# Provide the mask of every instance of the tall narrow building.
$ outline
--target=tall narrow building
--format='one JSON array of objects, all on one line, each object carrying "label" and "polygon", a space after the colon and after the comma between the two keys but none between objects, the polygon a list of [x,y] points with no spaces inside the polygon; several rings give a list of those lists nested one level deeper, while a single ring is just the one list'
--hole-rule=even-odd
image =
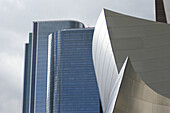
[{"label": "tall narrow building", "polygon": [[27,69],[28,65],[27,66],[28,60],[28,51],[29,45],[27,42],[25,45],[25,65],[24,69],[25,67],[24,72],[24,82],[23,95],[23,111],[21,112],[26,113],[28,113],[28,103],[27,105],[28,101],[27,99],[28,95],[27,96],[28,89],[27,91],[28,81],[27,83],[28,76],[27,71],[28,73]]},{"label": "tall narrow building", "polygon": [[23,95],[23,111],[21,112],[25,113],[29,113],[30,101],[30,94],[31,78],[31,72],[30,74],[31,70],[31,57],[32,51],[31,53],[32,49],[31,51],[32,45],[32,33],[29,33],[29,43],[26,43],[25,48],[25,60],[24,75],[24,80]]}]

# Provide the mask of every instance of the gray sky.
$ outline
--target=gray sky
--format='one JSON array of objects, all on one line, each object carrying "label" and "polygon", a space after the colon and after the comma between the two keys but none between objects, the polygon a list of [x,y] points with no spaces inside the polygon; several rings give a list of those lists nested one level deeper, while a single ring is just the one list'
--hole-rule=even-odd
[{"label": "gray sky", "polygon": [[103,7],[111,10],[116,11],[135,16],[151,20],[155,20],[154,13],[154,0],[0,0],[0,113],[22,113],[22,94],[23,89],[24,57],[24,52],[25,44],[28,40],[28,33],[32,31],[32,21],[39,20],[58,20],[65,19],[65,20],[69,19],[78,20],[82,22],[87,26],[94,26],[100,13]]}]

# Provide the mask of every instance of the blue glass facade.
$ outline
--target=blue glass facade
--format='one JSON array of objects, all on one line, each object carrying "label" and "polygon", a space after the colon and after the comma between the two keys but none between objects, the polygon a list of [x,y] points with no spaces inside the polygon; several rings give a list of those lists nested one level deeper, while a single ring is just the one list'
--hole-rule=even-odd
[{"label": "blue glass facade", "polygon": [[25,56],[24,91],[23,104],[23,113],[83,113],[100,113],[100,103],[97,85],[94,71],[93,67],[92,56],[92,49],[91,51],[93,33],[94,29],[92,28],[84,28],[84,25],[82,23],[74,21],[41,21],[33,23],[33,34],[30,34],[29,41],[26,45]]},{"label": "blue glass facade", "polygon": [[82,29],[71,29],[58,31],[54,36],[55,38],[55,49],[54,51],[55,55],[54,60],[55,64],[55,73],[54,71],[55,79],[54,103],[53,109],[53,113],[100,113],[100,103],[98,90],[93,66],[92,57],[92,40],[94,28],[84,28]]},{"label": "blue glass facade", "polygon": [[31,103],[30,112],[33,113],[46,113],[46,105],[47,87],[47,68],[48,50],[48,35],[53,32],[55,32],[61,29],[68,28],[83,28],[84,26],[82,23],[74,21],[43,21],[39,22],[34,22],[33,42],[33,46],[32,65],[32,74],[31,99]]}]

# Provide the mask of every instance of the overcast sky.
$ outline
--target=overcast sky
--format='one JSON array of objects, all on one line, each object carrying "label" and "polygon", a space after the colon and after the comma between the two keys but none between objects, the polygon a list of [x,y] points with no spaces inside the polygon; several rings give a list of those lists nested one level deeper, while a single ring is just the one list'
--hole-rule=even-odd
[{"label": "overcast sky", "polygon": [[65,20],[69,19],[78,20],[82,22],[87,26],[94,26],[100,13],[103,7],[115,11],[151,20],[155,20],[154,13],[154,0],[0,0],[0,113],[22,113],[22,100],[23,88],[24,58],[24,54],[25,44],[28,40],[28,33],[32,31],[32,22],[36,20],[58,20],[65,19]]}]

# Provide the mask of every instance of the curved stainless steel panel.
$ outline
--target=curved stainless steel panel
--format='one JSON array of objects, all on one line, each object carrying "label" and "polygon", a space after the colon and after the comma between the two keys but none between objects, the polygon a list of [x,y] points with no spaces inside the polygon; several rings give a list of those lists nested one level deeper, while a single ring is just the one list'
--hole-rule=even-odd
[{"label": "curved stainless steel panel", "polygon": [[144,83],[136,73],[130,61],[129,59],[125,67],[125,70],[121,84],[115,107],[113,113],[170,113],[170,99],[166,98],[167,97],[162,96],[154,91]]},{"label": "curved stainless steel panel", "polygon": [[[109,37],[107,29],[106,22],[104,16],[104,12],[102,12],[98,21],[96,25],[96,26],[93,38],[93,59],[96,75],[99,89],[103,111],[105,111],[108,103],[111,91],[113,87],[114,81],[116,81],[118,76],[118,73],[113,54]],[[102,82],[105,81],[106,81],[107,79],[107,82]]]},{"label": "curved stainless steel panel", "polygon": [[153,89],[157,92],[167,97],[170,97],[170,91],[169,87],[170,83],[170,78],[168,70],[170,70],[170,51],[169,53],[170,47],[170,25],[162,23],[149,21],[128,16],[105,10],[105,16],[106,20],[112,47],[117,65],[119,70],[125,59],[128,55],[130,57],[135,70],[140,77]]},{"label": "curved stainless steel panel", "polygon": [[[141,19],[135,18],[110,11],[104,9],[100,15],[96,25],[93,40],[92,53],[93,51],[93,60],[98,84],[103,111],[107,113],[111,113],[114,108],[114,112],[119,113],[125,113],[123,112],[132,113],[158,113],[160,110],[170,112],[168,107],[170,102],[168,98],[162,96],[156,93],[157,92],[165,96],[170,97],[169,81],[170,81],[169,71],[170,69],[170,53],[168,52],[170,49],[170,25],[161,23],[158,23]],[[123,81],[126,77],[125,76],[132,76],[130,75],[136,76],[135,71],[145,81],[140,83],[136,82],[132,79],[127,82],[123,83],[120,77],[123,77]],[[127,70],[128,67],[124,61],[128,55],[131,60],[132,64],[131,68],[136,71]],[[119,89],[120,83],[122,88],[123,85],[127,88],[122,89],[126,95],[119,99],[119,97],[122,93],[121,88]],[[114,107],[119,101],[123,107],[121,108]],[[135,77],[138,80],[142,81],[139,77]],[[122,67],[121,72],[117,71]],[[124,75],[124,69],[126,69],[126,73]],[[118,93],[118,98],[116,102],[115,101],[117,97]],[[125,109],[122,111],[119,109]],[[152,99],[155,95],[157,96]],[[123,62],[124,64],[122,68]],[[162,104],[162,102],[166,104]],[[161,102],[158,101],[161,100]]]}]

